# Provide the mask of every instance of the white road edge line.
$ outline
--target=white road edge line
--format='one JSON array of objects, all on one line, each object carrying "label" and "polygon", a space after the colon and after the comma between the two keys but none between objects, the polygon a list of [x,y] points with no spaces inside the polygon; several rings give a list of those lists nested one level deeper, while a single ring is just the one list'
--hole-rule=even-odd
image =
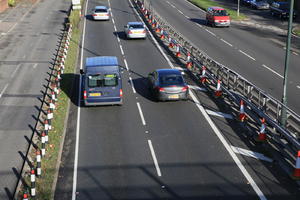
[{"label": "white road edge line", "polygon": [[269,70],[278,76],[283,79],[284,77],[283,76],[272,69],[263,64],[262,66],[267,69]]},{"label": "white road edge line", "polygon": [[136,90],[135,90],[133,82],[131,77],[129,77],[129,78],[134,95],[136,92]]},{"label": "white road edge line", "polygon": [[233,146],[231,146],[232,150],[236,153],[247,156],[260,160],[263,160],[269,162],[273,162],[273,159],[270,158],[263,155],[263,154],[256,152],[255,152],[245,149]]},{"label": "white road edge line", "polygon": [[[252,187],[261,200],[267,200],[266,198],[260,189],[257,185],[241,162],[236,155],[232,150],[227,142],[221,133],[215,125],[214,123],[199,102],[191,90],[190,93],[190,94],[193,99],[195,103],[195,104],[202,113],[214,131],[215,133],[223,144],[226,149],[229,153],[241,171]],[[151,33],[151,35],[152,39],[160,50],[164,57],[167,61],[172,69],[174,66],[169,59],[161,49],[161,48]],[[131,5],[132,6],[133,6],[131,2],[132,1],[129,1]],[[139,15],[138,15],[141,20],[143,21]],[[136,9],[135,11],[134,9],[135,13],[137,13]]]},{"label": "white road edge line", "polygon": [[[80,115],[81,111],[80,106],[81,88],[81,81],[82,77],[80,76],[78,102],[77,120],[76,131],[75,151],[74,162],[73,182],[72,193],[72,200],[76,200],[77,181],[78,159],[79,146],[80,124]],[[80,63],[80,69],[82,69],[83,63],[83,53],[85,37],[86,22],[86,18],[84,18],[83,30],[82,43]],[[87,13],[87,8],[88,2],[89,0],[86,1],[85,13]]]},{"label": "white road edge line", "polygon": [[222,143],[232,158],[243,174],[254,190],[260,199],[261,200],[267,200],[267,199],[262,192],[251,176],[243,165],[239,159],[233,151],[228,143],[222,134],[216,126],[203,107],[195,96],[192,91],[190,91],[190,95],[195,103],[195,104],[202,113],[205,118],[210,125],[214,132]]},{"label": "white road edge line", "polygon": [[162,176],[161,171],[159,167],[157,159],[155,153],[151,140],[148,140],[148,144],[150,149],[153,160],[157,173],[157,174],[160,178]]},{"label": "white road edge line", "polygon": [[[146,28],[149,34],[156,46],[159,50],[162,55],[166,60],[171,67],[174,68],[174,66],[171,61],[170,61],[166,55],[163,51],[162,49],[155,38],[154,38],[153,34],[149,31],[148,27],[146,25]],[[133,9],[136,14],[143,23],[143,20],[135,9]],[[132,7],[134,7],[131,1],[129,1]]]},{"label": "white road edge line", "polygon": [[137,105],[139,112],[142,122],[142,123],[145,127],[146,124],[142,110],[139,102],[137,102]]},{"label": "white road edge line", "polygon": [[219,39],[228,45],[232,47],[233,45],[225,40],[223,39]]},{"label": "white road edge line", "polygon": [[255,58],[252,57],[243,51],[241,50],[238,51],[251,59],[255,61]]},{"label": "white road edge line", "polygon": [[6,90],[8,86],[8,85],[7,83],[3,89],[0,94],[0,99],[2,96]]}]

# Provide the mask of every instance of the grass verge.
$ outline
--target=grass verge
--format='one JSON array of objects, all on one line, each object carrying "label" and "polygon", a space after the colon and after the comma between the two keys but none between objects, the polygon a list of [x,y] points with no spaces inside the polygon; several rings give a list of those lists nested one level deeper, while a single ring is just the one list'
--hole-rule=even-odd
[{"label": "grass verge", "polygon": [[[56,110],[54,112],[54,117],[52,121],[52,128],[49,132],[49,143],[46,147],[46,156],[42,160],[42,176],[36,179],[36,200],[46,200],[53,199],[53,189],[52,187],[55,180],[56,182],[57,166],[58,160],[64,135],[65,125],[67,115],[70,101],[68,94],[72,90],[73,86],[74,76],[65,76],[61,81],[61,88],[64,88],[60,93],[58,97],[58,101]],[[79,10],[75,10],[70,12],[69,20],[72,25],[72,34],[65,64],[64,74],[74,74],[76,66],[76,62],[78,58],[78,51],[81,33],[79,26],[80,19]],[[30,180],[27,176],[25,180],[30,187]],[[23,193],[24,192],[30,193],[30,188],[24,189]],[[29,153],[35,158],[34,152]]]},{"label": "grass verge", "polygon": [[[226,8],[223,5],[217,2],[210,0],[187,0],[189,1],[195,5],[203,9],[203,10],[207,10],[208,7],[215,6],[223,7]],[[238,17],[237,14],[238,13],[234,10],[227,8],[226,9],[227,11],[230,15],[231,19],[236,20],[241,20],[246,19],[246,16],[240,13]]]},{"label": "grass verge", "polygon": [[296,36],[300,36],[300,28],[296,28],[293,30],[293,34],[298,35]]}]

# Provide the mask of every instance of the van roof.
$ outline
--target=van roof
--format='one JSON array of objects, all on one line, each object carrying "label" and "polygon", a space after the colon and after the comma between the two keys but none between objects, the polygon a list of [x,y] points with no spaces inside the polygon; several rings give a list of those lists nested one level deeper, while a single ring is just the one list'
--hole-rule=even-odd
[{"label": "van roof", "polygon": [[117,57],[113,56],[100,56],[98,57],[90,57],[86,58],[86,62],[85,69],[87,74],[100,73],[118,73],[119,69],[118,60],[117,62]]},{"label": "van roof", "polygon": [[101,56],[97,57],[90,57],[86,58],[86,65],[87,67],[104,66],[117,66],[118,64],[117,57],[113,56]]}]

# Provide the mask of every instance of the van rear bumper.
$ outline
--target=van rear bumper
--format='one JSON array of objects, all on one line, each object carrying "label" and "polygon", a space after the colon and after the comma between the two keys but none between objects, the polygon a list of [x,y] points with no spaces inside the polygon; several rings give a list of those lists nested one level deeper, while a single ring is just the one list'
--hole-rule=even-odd
[{"label": "van rear bumper", "polygon": [[122,98],[112,98],[108,99],[86,99],[84,100],[84,104],[85,106],[89,106],[106,105],[122,105],[123,103]]}]

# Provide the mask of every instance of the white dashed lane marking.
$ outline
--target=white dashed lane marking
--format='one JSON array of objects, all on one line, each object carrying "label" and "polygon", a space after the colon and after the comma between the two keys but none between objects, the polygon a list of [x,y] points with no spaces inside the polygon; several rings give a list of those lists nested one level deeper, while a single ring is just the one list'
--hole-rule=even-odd
[{"label": "white dashed lane marking", "polygon": [[129,70],[128,64],[126,59],[124,59],[125,66],[127,70],[128,72]]},{"label": "white dashed lane marking", "polygon": [[3,89],[0,94],[0,99],[2,97],[8,86],[8,85],[7,83]]},{"label": "white dashed lane marking", "polygon": [[272,159],[267,157],[260,153],[255,152],[248,150],[237,147],[231,146],[232,150],[236,153],[247,156],[257,159],[262,160],[269,162],[273,162],[273,160]]},{"label": "white dashed lane marking", "polygon": [[262,66],[267,69],[269,70],[278,76],[283,79],[284,77],[283,76],[272,69],[263,64]]},{"label": "white dashed lane marking", "polygon": [[255,61],[255,58],[254,58],[243,51],[241,50],[238,51],[251,59]]},{"label": "white dashed lane marking", "polygon": [[12,74],[11,73],[11,78],[13,78],[18,70],[20,68],[21,64],[18,64],[16,68]]},{"label": "white dashed lane marking", "polygon": [[136,92],[136,90],[135,90],[133,82],[131,77],[129,77],[130,82],[134,95]]},{"label": "white dashed lane marking", "polygon": [[120,46],[121,53],[124,57],[124,52],[121,44]]},{"label": "white dashed lane marking", "polygon": [[142,122],[143,125],[147,125],[146,124],[142,110],[139,102],[137,102],[137,105],[139,112]]},{"label": "white dashed lane marking", "polygon": [[151,140],[148,140],[148,144],[150,149],[153,160],[157,173],[157,174],[160,178],[162,175],[161,176],[161,171],[158,163],[154,149],[152,144]]},{"label": "white dashed lane marking", "polygon": [[205,29],[207,32],[214,36],[216,36],[216,34],[212,32],[207,29]]},{"label": "white dashed lane marking", "polygon": [[228,45],[232,47],[233,45],[225,40],[223,39],[219,39]]},{"label": "white dashed lane marking", "polygon": [[300,89],[300,86],[298,85],[297,84],[297,88]]}]

